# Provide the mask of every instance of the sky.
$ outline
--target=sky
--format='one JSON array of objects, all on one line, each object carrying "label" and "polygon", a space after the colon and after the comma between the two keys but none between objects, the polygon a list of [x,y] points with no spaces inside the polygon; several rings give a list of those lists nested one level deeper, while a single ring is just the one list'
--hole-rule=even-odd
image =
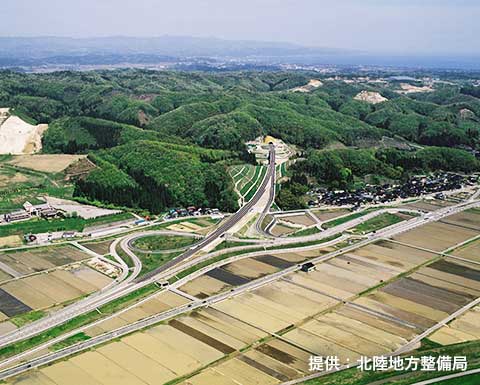
[{"label": "sky", "polygon": [[210,37],[239,40],[284,41],[308,46],[351,49],[369,52],[386,52],[400,54],[443,54],[447,53],[480,54],[480,0],[474,0],[167,0],[2,0],[0,11],[0,36],[58,36],[81,37],[112,36],[138,36],[147,37],[167,35]]}]

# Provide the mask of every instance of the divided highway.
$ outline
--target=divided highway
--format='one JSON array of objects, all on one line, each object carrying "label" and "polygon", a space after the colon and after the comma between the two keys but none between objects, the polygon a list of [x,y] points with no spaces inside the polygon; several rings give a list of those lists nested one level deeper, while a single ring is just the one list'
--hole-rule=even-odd
[{"label": "divided highway", "polygon": [[[218,294],[205,299],[193,301],[187,304],[126,326],[56,352],[48,354],[17,366],[0,372],[0,379],[7,378],[21,373],[32,368],[46,364],[79,352],[86,349],[155,324],[173,317],[190,312],[195,309],[213,304],[255,289],[282,278],[300,269],[299,264],[237,287],[228,292]],[[325,261],[373,242],[393,236],[430,222],[437,221],[445,217],[467,209],[480,206],[480,202],[469,202],[441,209],[425,217],[419,217],[389,227],[374,234],[370,237],[359,242],[311,260],[314,264]],[[480,300],[475,300],[433,327],[439,327],[455,317],[457,317],[472,307],[477,305]],[[393,354],[398,354],[408,349],[417,342],[416,338]],[[255,252],[237,257],[242,258],[262,254],[262,252]],[[224,263],[228,264],[229,260],[225,260],[204,269],[213,268]],[[305,381],[305,378],[288,382],[288,384],[295,384]],[[286,249],[277,252],[291,252],[298,248],[293,247],[292,249]],[[184,283],[183,281],[191,277],[187,277],[172,286],[176,286]],[[307,378],[314,378],[320,375],[312,375]]]},{"label": "divided highway", "polygon": [[[268,170],[260,187],[252,199],[231,216],[221,225],[200,242],[196,245],[181,255],[173,259],[167,263],[147,274],[141,277],[138,281],[146,281],[162,272],[163,272],[182,261],[188,259],[201,249],[222,236],[242,219],[258,202],[264,194],[270,183],[273,187],[275,183],[275,151],[274,146],[270,143],[269,156],[269,161]],[[274,198],[271,191],[269,199],[270,205],[266,208],[267,212]]]},{"label": "divided highway", "polygon": [[117,286],[104,289],[90,296],[48,316],[0,337],[0,347],[20,341],[62,324],[69,320],[103,305],[131,292],[156,280],[158,275],[169,270],[177,264],[191,257],[202,248],[222,236],[245,216],[259,201],[272,181],[275,177],[275,147],[270,144],[268,170],[260,187],[252,199],[235,213],[229,217],[225,222],[193,247],[189,249],[184,253],[157,269],[141,277],[136,279],[141,270],[141,263],[133,252],[128,249],[128,242],[133,236],[126,237],[115,241],[110,251],[115,258],[124,265],[124,263],[118,255],[115,249],[119,242],[123,249],[132,259],[134,263],[133,272],[127,277],[128,269],[123,269],[122,278],[127,278]]}]

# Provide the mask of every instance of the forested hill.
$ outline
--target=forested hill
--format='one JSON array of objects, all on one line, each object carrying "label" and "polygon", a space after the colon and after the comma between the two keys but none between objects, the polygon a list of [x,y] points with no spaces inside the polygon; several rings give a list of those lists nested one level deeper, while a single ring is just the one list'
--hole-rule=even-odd
[{"label": "forested hill", "polygon": [[[0,99],[2,106],[12,107],[16,113],[33,122],[51,124],[43,140],[44,152],[73,153],[89,153],[100,167],[87,178],[78,182],[76,193],[85,197],[160,211],[170,206],[192,204],[217,206],[230,210],[235,208],[235,199],[225,170],[227,165],[248,158],[244,152],[244,142],[263,134],[270,134],[304,150],[309,162],[299,171],[320,180],[326,180],[315,165],[320,156],[315,152],[330,148],[384,148],[386,143],[409,143],[424,146],[457,148],[442,155],[447,157],[458,152],[458,148],[477,149],[480,142],[480,101],[477,88],[472,86],[464,79],[450,83],[437,83],[429,92],[402,94],[399,80],[364,83],[326,79],[318,74],[302,72],[235,72],[217,73],[167,72],[135,70],[63,72],[43,74],[0,73]],[[366,157],[357,156],[373,166],[377,160],[388,163],[383,169],[388,176],[399,176],[406,159],[402,154],[372,152]],[[383,102],[374,104],[357,98],[362,91],[376,92]],[[304,92],[290,92],[294,88],[306,85],[312,79],[321,79],[322,85]],[[339,150],[333,150],[339,170],[352,170]],[[403,80],[413,87],[422,87],[417,81]],[[160,192],[152,202],[147,199],[155,190]],[[416,163],[421,170],[427,163]],[[185,175],[176,175],[182,169]]]}]

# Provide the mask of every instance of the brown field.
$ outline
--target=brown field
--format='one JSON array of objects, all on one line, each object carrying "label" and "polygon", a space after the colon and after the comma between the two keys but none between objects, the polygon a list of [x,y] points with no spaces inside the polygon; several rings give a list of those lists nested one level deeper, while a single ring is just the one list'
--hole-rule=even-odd
[{"label": "brown field", "polygon": [[86,155],[68,155],[64,154],[50,155],[40,154],[42,155],[23,155],[15,156],[9,163],[16,166],[42,172],[53,173],[59,173],[66,169],[67,167],[80,159],[86,158]]},{"label": "brown field", "polygon": [[[281,382],[274,378],[237,358],[235,358],[222,363],[215,367],[215,371],[229,379],[236,384],[260,385],[269,385],[278,384]],[[210,383],[206,383],[205,385],[210,385]]]},{"label": "brown field", "polygon": [[102,383],[97,381],[89,372],[81,368],[81,366],[76,364],[69,360],[69,361],[60,362],[49,367],[46,367],[41,370],[40,373],[46,375],[49,379],[53,381],[57,384],[63,384],[67,383],[70,385],[83,385],[87,384],[98,385],[102,385]]},{"label": "brown field", "polygon": [[221,373],[213,369],[209,368],[197,375],[185,381],[180,383],[180,385],[238,385],[238,383],[232,380],[225,376]]},{"label": "brown field", "polygon": [[255,260],[251,258],[247,258],[224,266],[225,270],[229,271],[234,274],[248,278],[256,279],[266,275],[274,273],[280,270],[272,266]]},{"label": "brown field", "polygon": [[438,222],[433,222],[414,229],[393,238],[394,240],[430,250],[438,251],[442,251],[455,245],[478,235],[477,231],[462,227]]},{"label": "brown field", "polygon": [[332,312],[316,318],[319,321],[334,328],[348,332],[352,334],[351,340],[353,340],[360,337],[378,345],[380,349],[385,349],[385,352],[395,350],[407,342],[406,340],[400,336],[387,330],[380,324],[374,327],[364,322],[362,322],[352,317],[346,317],[340,313]]},{"label": "brown field", "polygon": [[176,377],[172,371],[145,355],[141,352],[122,342],[117,342],[103,346],[97,350],[98,352],[108,359],[112,361],[147,384],[151,385],[162,384],[171,380]]},{"label": "brown field", "polygon": [[465,245],[458,248],[452,251],[450,254],[470,260],[476,262],[480,262],[480,239],[478,239]]},{"label": "brown field", "polygon": [[221,292],[227,289],[231,286],[221,281],[211,277],[203,275],[181,286],[179,289],[184,292],[193,296],[200,298],[205,298],[210,296]]},{"label": "brown field", "polygon": [[435,211],[443,207],[450,206],[454,204],[454,203],[441,200],[426,200],[428,201],[423,200],[425,201],[420,201],[407,204],[401,207],[403,207],[408,208],[416,210],[424,211],[428,212]]},{"label": "brown field", "polygon": [[71,270],[75,277],[79,278],[82,280],[86,281],[98,289],[100,289],[108,285],[111,281],[111,279],[85,266],[81,266],[81,267]]},{"label": "brown field", "polygon": [[385,354],[390,350],[374,342],[367,339],[362,336],[356,335],[347,330],[345,330],[332,326],[317,319],[315,319],[303,324],[301,328],[328,341],[347,348],[352,351],[363,355],[370,356],[380,353]]},{"label": "brown field", "polygon": [[365,259],[392,269],[396,270],[398,273],[410,270],[414,267],[424,263],[429,260],[435,258],[436,254],[395,243],[386,241],[379,241],[379,242],[360,248],[351,253],[357,258]]},{"label": "brown field", "polygon": [[188,330],[189,334],[194,335],[198,335],[202,337],[204,341],[208,341],[211,346],[216,347],[221,351],[227,354],[244,347],[245,343],[233,335],[228,334],[209,325],[201,321],[200,317],[195,317],[185,316],[169,323],[180,330]]},{"label": "brown field", "polygon": [[110,246],[113,242],[113,240],[105,240],[107,241],[82,243],[82,245],[96,253],[100,254],[101,255],[105,255],[109,253],[110,251]]},{"label": "brown field", "polygon": [[[33,309],[41,309],[48,308],[54,305],[69,301],[97,290],[104,286],[94,286],[87,280],[78,279],[74,274],[74,270],[70,271],[58,270],[52,273],[35,275],[21,279],[9,282],[1,286],[2,289],[28,306]],[[107,284],[112,280],[93,270],[82,266],[81,269],[87,272],[87,276],[90,276],[97,280]]]},{"label": "brown field", "polygon": [[181,341],[181,346],[180,350],[184,352],[203,365],[209,362],[212,362],[222,357],[223,355],[220,351],[205,343],[169,325],[161,325],[147,330],[146,333],[152,336],[159,341],[172,347],[178,349],[178,341]]},{"label": "brown field", "polygon": [[145,355],[162,366],[167,368],[177,376],[180,376],[199,368],[201,364],[196,360],[183,351],[181,346],[178,344],[176,348],[166,344],[162,343],[157,339],[146,333],[136,333],[124,338],[121,341],[134,349],[140,351]]},{"label": "brown field", "polygon": [[201,322],[229,336],[239,340],[246,345],[253,343],[256,340],[265,337],[266,333],[250,325],[212,308],[208,308],[200,311],[192,313],[192,317]]},{"label": "brown field", "polygon": [[350,211],[345,209],[341,209],[337,210],[312,210],[312,212],[320,221],[324,222],[350,213]]},{"label": "brown field", "polygon": [[1,283],[12,278],[9,274],[6,273],[2,270],[0,270],[0,283]]},{"label": "brown field", "polygon": [[89,255],[72,246],[66,245],[68,246],[51,246],[39,248],[23,249],[17,251],[0,253],[0,261],[6,264],[21,274],[29,274],[49,269],[79,261],[91,258]]},{"label": "brown field", "polygon": [[17,329],[17,328],[14,324],[9,321],[5,321],[0,323],[0,335],[2,335],[10,332]]},{"label": "brown field", "polygon": [[308,214],[301,214],[297,215],[278,216],[276,217],[284,221],[299,225],[310,226],[315,224],[317,222]]},{"label": "brown field", "polygon": [[476,209],[470,209],[450,216],[440,221],[442,222],[460,226],[468,228],[473,230],[480,231],[480,210]]},{"label": "brown field", "polygon": [[307,258],[301,254],[299,253],[287,253],[275,254],[274,250],[272,253],[272,255],[276,257],[284,260],[289,262],[293,262],[293,263],[305,261]]},{"label": "brown field", "polygon": [[480,339],[480,308],[477,306],[434,333],[428,338],[443,345],[447,345]]},{"label": "brown field", "polygon": [[129,372],[111,360],[96,351],[92,351],[73,357],[70,361],[92,377],[101,384],[132,385],[144,385],[144,382],[140,381],[137,376]]},{"label": "brown field", "polygon": [[285,338],[300,347],[316,355],[325,356],[337,355],[342,363],[346,363],[348,359],[355,362],[361,355],[360,353],[356,352],[332,342],[316,334],[302,328],[297,328],[283,335]]},{"label": "brown field", "polygon": [[286,235],[291,234],[298,230],[298,228],[287,227],[287,226],[281,224],[277,224],[270,229],[271,234],[272,234],[275,236],[282,236]]},{"label": "brown field", "polygon": [[[201,371],[180,383],[186,385],[200,385],[277,384],[308,374],[308,359],[310,354],[339,356],[342,362],[355,360],[362,355],[389,354],[417,335],[480,295],[480,267],[474,264],[443,258],[361,296],[355,295],[435,258],[438,254],[383,240],[316,265],[316,270],[309,273],[297,272],[269,284],[175,319],[169,322],[128,336],[90,352],[81,354],[67,361],[67,365],[74,365],[93,377],[93,384],[109,384],[107,374],[111,370],[123,376],[120,385],[135,375],[134,383],[149,384],[163,383],[196,371],[271,334],[296,326],[281,336],[285,341],[275,339],[255,344],[248,349]],[[204,275],[182,286],[180,290],[202,298],[234,286],[229,280],[254,278],[277,271],[286,263],[295,263],[326,251],[316,250],[308,253],[271,254],[269,258],[244,259],[226,266],[215,277]],[[172,293],[166,292],[132,310],[87,331],[91,336],[126,324],[188,301]],[[435,338],[439,341],[462,341],[472,337],[480,338],[479,310],[475,309],[440,330]],[[441,222],[440,226],[451,226],[467,232],[471,230]],[[340,302],[350,298],[354,304]],[[44,368],[37,373],[48,376]],[[60,385],[66,381],[58,374]],[[35,377],[25,377],[33,381]]]},{"label": "brown field", "polygon": [[124,312],[119,315],[98,324],[93,327],[87,329],[86,332],[88,335],[93,337],[106,332],[111,331],[126,325],[168,310],[174,307],[182,305],[189,302],[187,299],[169,291],[165,291],[156,296],[133,308]]},{"label": "brown field", "polygon": [[11,235],[13,236],[0,237],[0,248],[15,247],[17,247],[22,245],[22,238],[18,235]]},{"label": "brown field", "polygon": [[[425,267],[420,268],[417,272],[409,276],[395,281],[353,302],[358,305],[369,309],[380,314],[395,318],[413,326],[417,332],[424,330],[434,325],[479,296],[480,272],[479,266],[463,262],[459,262],[448,258],[439,260]],[[467,333],[475,335],[477,327],[470,328],[466,322],[466,327],[455,332],[445,328],[435,336],[440,341],[452,341],[455,333],[463,339]],[[460,321],[456,325],[463,325]]]}]

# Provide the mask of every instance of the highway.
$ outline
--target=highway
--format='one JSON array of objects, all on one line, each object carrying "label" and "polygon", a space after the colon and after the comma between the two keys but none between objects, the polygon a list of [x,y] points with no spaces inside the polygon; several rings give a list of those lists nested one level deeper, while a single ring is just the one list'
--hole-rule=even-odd
[{"label": "highway", "polygon": [[[129,293],[158,279],[158,276],[180,263],[190,258],[202,248],[222,236],[248,213],[263,196],[271,180],[275,178],[275,151],[274,146],[270,145],[270,159],[268,170],[260,187],[252,199],[216,229],[195,246],[189,249],[184,253],[168,262],[159,268],[137,279],[142,267],[141,262],[138,258],[128,247],[128,242],[139,234],[134,234],[115,240],[110,247],[110,252],[122,267],[122,274],[115,283],[91,295],[48,316],[9,333],[0,336],[0,347],[8,345],[33,336],[51,328],[62,324],[75,317],[97,308],[113,300]],[[123,250],[132,260],[135,265],[131,273],[115,249],[119,243]]]},{"label": "highway", "polygon": [[198,251],[222,236],[242,219],[258,202],[264,194],[270,183],[275,184],[275,147],[270,143],[269,158],[269,163],[268,170],[261,185],[252,199],[231,216],[221,225],[196,245],[181,255],[175,258],[158,268],[140,278],[139,281],[145,281],[169,269],[179,263],[193,256]]},{"label": "highway", "polygon": [[[274,159],[273,164],[274,164],[273,177],[270,178],[270,188],[268,200],[266,205],[264,209],[258,219],[255,225],[257,232],[260,234],[269,236],[269,234],[265,232],[262,228],[262,223],[266,216],[269,212],[272,205],[275,199],[275,186],[276,182],[275,178],[276,174],[275,161]],[[273,156],[275,156],[275,154],[273,151]]]},{"label": "highway", "polygon": [[[90,302],[85,300],[70,306],[75,306],[74,311],[69,311],[70,307],[65,309],[64,313],[55,318],[57,313],[53,314],[52,319],[48,321],[50,317],[37,321],[23,328],[4,336],[0,340],[3,345],[5,339],[10,343],[23,339],[59,324],[63,322],[64,317],[69,317],[67,320],[85,312],[96,308],[156,280],[172,276],[185,269],[198,263],[226,252],[239,251],[257,247],[257,245],[238,247],[207,254],[183,264],[172,267],[162,275],[154,276],[147,281],[143,280],[134,285],[130,283],[133,277],[129,277],[129,282],[118,286],[105,296],[94,296]],[[450,207],[446,207],[424,216],[417,217],[382,230],[377,232],[375,236],[352,246],[351,250],[360,245],[367,244],[377,239],[386,238],[422,225],[430,221],[434,221],[468,208],[480,206],[479,202],[466,202]],[[309,241],[317,241],[338,234],[347,229],[355,226],[384,212],[397,212],[399,209],[382,209],[353,220],[311,236],[291,238],[277,238],[275,245],[281,245],[292,244]],[[138,234],[133,234],[122,239],[122,246],[133,259],[135,255],[127,247],[129,240]],[[334,257],[348,250],[344,249],[339,252],[334,253]],[[268,240],[265,245],[272,245],[273,240]],[[260,255],[264,252],[259,252],[253,255]],[[134,274],[139,273],[139,266]],[[112,249],[113,254],[117,253]],[[41,324],[37,328],[37,323]]]},{"label": "highway", "polygon": [[[0,338],[0,346],[8,344],[32,336],[122,296],[140,287],[155,281],[160,277],[171,276],[189,266],[193,266],[202,260],[211,258],[215,253],[210,253],[196,259],[186,261],[201,249],[222,236],[242,219],[260,200],[270,185],[270,189],[268,203],[262,213],[263,217],[267,214],[275,195],[275,152],[273,146],[270,146],[270,161],[268,170],[259,189],[253,198],[236,213],[229,217],[225,222],[196,245],[162,267],[141,278],[137,278],[142,264],[130,249],[132,239],[152,232],[137,233],[115,241],[111,248],[111,252],[123,269],[126,264],[116,252],[116,247],[119,243],[123,250],[132,258],[134,265],[132,274],[127,277],[128,269],[124,269],[120,280],[125,280],[112,289],[101,291],[48,317]],[[233,289],[229,292],[220,294],[203,300],[194,300],[189,304],[176,308],[92,339],[57,352],[46,355],[0,373],[0,379],[12,376],[27,370],[33,366],[39,366],[131,332],[190,311],[196,308],[215,303],[275,281],[299,269],[300,265],[295,265],[290,268]],[[479,202],[469,201],[453,206],[444,208],[429,214],[406,221],[377,232],[363,241],[326,255],[317,258],[311,261],[318,263],[375,241],[395,235],[466,209],[480,206]],[[395,209],[383,209],[354,220],[312,236],[288,239],[278,238],[276,244],[298,243],[307,241],[320,240],[338,233],[385,212],[406,211]],[[237,259],[265,254],[265,250],[229,258],[200,270],[173,285],[172,290],[208,270]],[[286,252],[297,251],[304,248],[293,247],[290,249],[278,250],[275,252]],[[238,247],[242,250],[249,247],[258,247],[258,245]],[[271,245],[273,240],[267,240],[264,245]],[[309,247],[318,248],[320,244]],[[331,242],[339,242],[339,238]]]},{"label": "highway", "polygon": [[[157,315],[145,319],[64,349],[32,360],[28,362],[6,370],[0,373],[0,379],[16,375],[31,368],[49,363],[121,336],[179,315],[187,313],[195,309],[213,304],[255,289],[282,278],[300,269],[300,264],[234,288],[227,292],[212,296],[206,299],[193,301],[187,304]],[[384,230],[378,232],[372,236],[357,243],[311,260],[314,263],[322,262],[376,241],[402,233],[429,222],[436,221],[444,217],[469,208],[480,206],[480,202],[469,202],[459,204],[455,206],[443,208],[425,217],[420,217],[391,226]],[[393,354],[398,354],[407,351],[428,333],[430,333],[479,303],[479,298],[456,312],[407,344]],[[209,266],[175,283],[172,290],[206,271],[230,262],[230,258]],[[265,254],[265,252],[256,252],[238,256],[242,258]],[[297,246],[290,249],[279,250],[275,252],[291,252],[299,249]],[[289,382],[289,384],[298,383],[302,381]],[[320,247],[317,245],[309,247]]]},{"label": "highway", "polygon": [[456,373],[439,377],[414,383],[410,385],[423,385],[438,384],[439,382],[457,378],[468,376],[475,374],[480,373],[480,368],[478,369],[474,369],[463,372]]}]

